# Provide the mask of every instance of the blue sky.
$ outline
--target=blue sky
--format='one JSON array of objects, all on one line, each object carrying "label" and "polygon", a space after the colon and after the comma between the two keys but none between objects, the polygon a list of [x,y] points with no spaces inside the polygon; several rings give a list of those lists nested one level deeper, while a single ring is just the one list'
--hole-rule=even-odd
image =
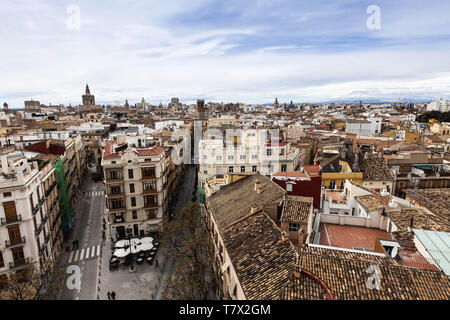
[{"label": "blue sky", "polygon": [[[12,107],[23,107],[23,101],[32,98],[43,103],[79,104],[87,81],[99,103],[124,102],[127,97],[131,104],[143,98],[153,103],[166,102],[172,97],[178,97],[184,102],[191,102],[199,98],[213,101],[259,103],[272,102],[277,96],[279,101],[310,102],[369,99],[395,100],[400,99],[416,99],[427,100],[450,97],[450,1],[378,1],[224,0],[157,0],[111,1],[59,0],[0,0],[1,77],[0,98]],[[380,7],[381,28],[376,30],[367,29],[368,9],[371,4]],[[80,10],[80,28],[69,29],[66,22],[74,16],[67,9],[74,5]]]}]

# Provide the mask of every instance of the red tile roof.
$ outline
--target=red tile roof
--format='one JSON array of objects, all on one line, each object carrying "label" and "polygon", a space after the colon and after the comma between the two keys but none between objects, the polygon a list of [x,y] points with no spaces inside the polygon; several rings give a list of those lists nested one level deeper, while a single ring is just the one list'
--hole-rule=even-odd
[{"label": "red tile roof", "polygon": [[295,177],[304,178],[308,178],[310,177],[306,174],[302,172],[298,171],[292,171],[288,172],[277,172],[271,176],[276,177],[280,176],[283,177]]},{"label": "red tile roof", "polygon": [[155,146],[150,149],[136,149],[137,152],[139,156],[150,156],[160,154],[160,153],[165,151],[165,149],[159,146]]},{"label": "red tile roof", "polygon": [[316,165],[306,165],[308,166],[303,166],[303,168],[307,173],[310,176],[315,176],[320,175],[320,167]]}]

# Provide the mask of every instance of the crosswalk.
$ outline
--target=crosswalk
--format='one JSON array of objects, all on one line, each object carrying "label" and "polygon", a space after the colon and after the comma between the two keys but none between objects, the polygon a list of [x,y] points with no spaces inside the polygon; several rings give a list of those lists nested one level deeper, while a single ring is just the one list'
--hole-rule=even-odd
[{"label": "crosswalk", "polygon": [[91,197],[100,196],[104,195],[104,191],[93,191],[91,192],[84,192],[84,197]]},{"label": "crosswalk", "polygon": [[70,253],[68,261],[69,264],[84,260],[90,259],[100,255],[100,245],[96,245],[98,246],[87,247],[89,248],[84,248],[72,251]]}]

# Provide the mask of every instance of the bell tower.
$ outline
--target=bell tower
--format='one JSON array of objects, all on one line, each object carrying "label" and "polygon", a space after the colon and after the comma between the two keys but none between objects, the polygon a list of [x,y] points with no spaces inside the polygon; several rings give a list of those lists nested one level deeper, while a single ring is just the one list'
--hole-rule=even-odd
[{"label": "bell tower", "polygon": [[93,95],[91,95],[90,90],[88,84],[86,84],[85,94],[83,95],[82,96],[83,106],[95,106],[95,96]]}]

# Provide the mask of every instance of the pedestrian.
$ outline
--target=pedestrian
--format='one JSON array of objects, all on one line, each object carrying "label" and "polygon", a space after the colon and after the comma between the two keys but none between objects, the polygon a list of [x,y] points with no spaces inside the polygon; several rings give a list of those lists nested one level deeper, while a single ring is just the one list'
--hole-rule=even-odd
[{"label": "pedestrian", "polygon": [[76,246],[75,239],[74,240],[73,238],[72,243],[73,250],[75,250],[75,244]]},{"label": "pedestrian", "polygon": [[112,290],[111,295],[112,300],[115,300],[116,294],[114,290],[113,292]]},{"label": "pedestrian", "polygon": [[107,294],[108,300],[111,300],[111,294],[108,290]]},{"label": "pedestrian", "polygon": [[70,247],[68,246],[66,246],[65,252],[69,253],[68,252],[70,251]]},{"label": "pedestrian", "polygon": [[78,239],[76,239],[76,244],[78,250],[79,247],[79,243]]},{"label": "pedestrian", "polygon": [[159,268],[159,264],[157,259],[155,259],[155,267]]}]

